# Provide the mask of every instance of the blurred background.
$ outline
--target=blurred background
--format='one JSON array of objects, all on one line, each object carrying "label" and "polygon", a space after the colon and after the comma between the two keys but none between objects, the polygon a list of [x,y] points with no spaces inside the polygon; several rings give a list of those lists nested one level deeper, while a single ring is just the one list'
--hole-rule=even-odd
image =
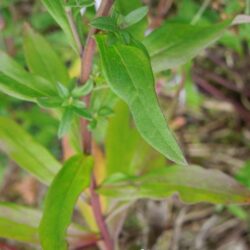
[{"label": "blurred background", "polygon": [[[164,72],[156,79],[157,89],[161,104],[168,117],[171,127],[176,133],[189,162],[208,168],[218,169],[234,177],[244,185],[250,188],[250,25],[241,25],[230,29],[217,43],[204,51],[193,61],[177,69]],[[120,237],[122,249],[141,249],[143,245],[147,250],[202,250],[209,249],[228,250],[250,250],[250,208],[233,205],[229,206],[215,206],[206,204],[186,205],[179,201],[177,197],[172,197],[165,201],[158,202],[152,201],[139,201],[131,208]],[[25,65],[24,56],[22,50],[22,36],[24,23],[28,23],[37,31],[42,33],[73,71],[75,63],[73,52],[68,45],[62,32],[38,0],[0,0],[0,49],[6,51],[11,55],[21,64]],[[144,0],[150,9],[148,18],[149,22],[148,32],[170,19],[185,23],[200,24],[211,24],[234,16],[240,13],[246,13],[246,0]],[[14,99],[0,93],[0,115],[10,117],[16,120],[40,142],[48,148],[58,158],[62,158],[62,149],[56,136],[58,124],[57,120],[48,115],[35,105]],[[39,207],[45,191],[43,186],[35,179],[23,171],[0,152],[0,193],[2,201],[9,201],[34,207]],[[0,238],[0,249],[35,249],[28,246],[5,240]],[[82,33],[86,35],[88,22],[94,15],[94,9],[89,8],[83,17]]]}]

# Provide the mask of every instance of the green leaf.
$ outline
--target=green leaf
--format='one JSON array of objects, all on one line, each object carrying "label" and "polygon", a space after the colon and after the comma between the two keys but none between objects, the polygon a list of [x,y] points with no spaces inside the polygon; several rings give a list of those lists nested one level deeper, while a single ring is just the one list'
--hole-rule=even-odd
[{"label": "green leaf", "polygon": [[73,109],[75,113],[83,117],[87,120],[92,120],[92,115],[90,111],[86,108],[80,107],[82,108],[78,107],[75,107],[74,105]]},{"label": "green leaf", "polygon": [[107,131],[105,145],[107,160],[107,174],[109,175],[113,174],[117,172],[128,173],[126,174],[133,173],[131,163],[135,153],[136,148],[138,145],[138,141],[139,137],[137,131],[131,127],[130,120],[130,114],[129,110],[127,106],[123,101],[119,101],[116,106],[114,112],[114,116],[110,119],[109,124]]},{"label": "green leaf", "polygon": [[129,27],[137,23],[143,19],[147,14],[148,12],[148,8],[147,6],[143,6],[143,7],[138,8],[134,10],[127,15],[126,15],[124,19],[125,23],[126,26],[124,27]]},{"label": "green leaf", "polygon": [[69,159],[55,178],[52,183],[49,189],[46,197],[44,211],[42,219],[40,225],[39,230],[39,234],[42,247],[47,250],[67,250],[67,243],[65,239],[66,235],[66,231],[70,223],[76,201],[82,191],[89,186],[93,161],[92,157],[86,157],[82,155],[78,155]]},{"label": "green leaf", "polygon": [[207,170],[197,166],[190,166],[186,168],[175,166],[157,169],[141,177],[130,177],[128,182],[124,177],[124,181],[114,181],[113,184],[109,183],[101,187],[99,191],[101,194],[121,199],[127,200],[143,198],[158,199],[163,199],[177,193],[184,202],[194,203],[201,202],[206,202],[218,204],[230,204],[235,203],[242,204],[246,204],[250,202],[250,192],[238,183],[232,178],[217,170]]},{"label": "green leaf", "polygon": [[47,9],[50,14],[55,20],[63,30],[67,37],[70,44],[74,49],[76,51],[79,53],[76,43],[74,39],[72,31],[64,8],[64,1],[62,0],[52,0],[54,1],[48,0],[42,0],[42,2]]},{"label": "green leaf", "polygon": [[34,140],[31,135],[30,135],[17,124],[13,121],[7,118],[0,117],[0,149],[5,153],[21,167],[36,177],[42,182],[48,185],[52,180],[61,167],[59,162],[41,145]]},{"label": "green leaf", "polygon": [[[128,15],[130,13],[136,9],[142,7],[143,5],[141,0],[126,1],[122,0],[116,0],[115,3],[115,9],[124,16]],[[146,17],[144,17],[141,21],[135,24],[127,29],[136,39],[142,40],[144,37],[145,30],[147,29],[148,23]]]},{"label": "green leaf", "polygon": [[27,72],[17,63],[4,52],[0,51],[0,91],[8,95],[21,99],[29,101],[35,101],[36,98],[47,96],[54,96],[56,92],[54,87],[46,80],[44,78],[33,75]]},{"label": "green leaf", "polygon": [[67,99],[69,97],[70,93],[67,87],[66,87],[62,84],[59,82],[57,82],[56,85],[57,91],[59,95],[62,99]]},{"label": "green leaf", "polygon": [[58,131],[58,137],[61,138],[69,131],[72,123],[72,121],[74,117],[73,109],[71,107],[67,107],[64,111],[62,117],[62,119],[61,119]]},{"label": "green leaf", "polygon": [[47,79],[53,84],[59,81],[60,82],[66,84],[69,82],[69,76],[66,68],[63,62],[59,58],[58,56],[52,48],[50,44],[40,35],[32,30],[30,27],[26,26],[24,38],[24,51],[26,60],[29,67],[30,71]]},{"label": "green leaf", "polygon": [[77,87],[74,89],[73,88],[72,95],[72,96],[77,98],[88,95],[93,89],[94,85],[92,80],[88,80],[83,86]]},{"label": "green leaf", "polygon": [[115,21],[112,17],[108,16],[104,16],[102,17],[98,17],[91,21],[90,24],[94,27],[98,29],[106,31],[115,32],[118,30],[118,27]]},{"label": "green leaf", "polygon": [[111,46],[107,46],[107,38],[103,35],[97,36],[97,41],[102,60],[102,64],[105,76],[112,90],[122,99],[127,103],[132,113],[137,129],[145,140],[157,150],[171,160],[181,164],[186,164],[184,157],[172,133],[168,127],[166,120],[160,109],[154,87],[154,79],[149,59],[144,51],[134,46],[119,44]]},{"label": "green leaf", "polygon": [[154,31],[148,36],[144,39],[143,43],[149,52],[151,59],[154,72],[159,72],[168,69],[176,67],[187,62],[196,56],[204,49],[220,38],[224,33],[227,27],[228,28],[232,21],[233,20],[228,20],[220,23],[207,26],[202,26],[171,22],[167,22],[162,26]]},{"label": "green leaf", "polygon": [[39,244],[38,233],[38,227],[41,215],[39,211],[10,203],[0,202],[0,237],[23,242]]},{"label": "green leaf", "polygon": [[43,98],[38,98],[37,101],[40,106],[44,108],[55,108],[60,107],[63,101],[63,100],[57,97],[41,97]]}]

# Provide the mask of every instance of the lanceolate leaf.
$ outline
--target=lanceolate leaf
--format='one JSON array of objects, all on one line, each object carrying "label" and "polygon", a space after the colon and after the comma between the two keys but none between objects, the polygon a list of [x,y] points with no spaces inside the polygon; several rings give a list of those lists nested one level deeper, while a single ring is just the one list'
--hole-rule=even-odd
[{"label": "lanceolate leaf", "polygon": [[[123,15],[125,16],[127,15],[136,9],[143,7],[142,1],[138,0],[128,1],[120,0],[116,0],[115,2],[115,6],[118,11]],[[147,29],[147,20],[145,16],[140,22],[136,23],[127,29],[136,39],[142,40],[144,37],[145,30]]]},{"label": "lanceolate leaf", "polygon": [[105,76],[113,91],[128,104],[138,129],[143,138],[156,149],[168,158],[180,164],[185,164],[185,160],[179,147],[173,135],[169,129],[163,114],[160,109],[154,87],[154,79],[149,59],[143,50],[130,45],[119,44],[111,46],[107,46],[106,36],[97,36],[97,42],[98,44]]},{"label": "lanceolate leaf", "polygon": [[207,170],[197,166],[191,166],[187,168],[183,168],[178,166],[169,167],[161,168],[141,177],[124,177],[122,179],[104,184],[99,190],[101,194],[127,200],[143,198],[158,199],[163,199],[177,193],[183,201],[192,203],[199,202],[206,202],[218,204],[227,204],[236,203],[243,204],[250,203],[250,191],[246,189],[238,183],[232,178],[217,170]]},{"label": "lanceolate leaf", "polygon": [[223,35],[226,28],[231,24],[231,20],[224,22],[207,26],[203,26],[186,24],[170,22],[165,23],[163,26],[156,30],[146,37],[143,43],[148,50],[151,57],[154,72],[159,72],[166,69],[173,68],[179,65],[187,62],[201,52],[202,50],[210,45]]},{"label": "lanceolate leaf", "polygon": [[7,118],[0,117],[0,150],[5,153],[21,167],[29,172],[39,179],[42,183],[49,184],[52,180],[61,167],[59,162],[41,145],[34,140],[31,135],[30,135],[17,124],[13,121]]},{"label": "lanceolate leaf", "polygon": [[93,159],[90,157],[85,157],[81,155],[73,157],[67,161],[61,170],[55,178],[52,183],[49,189],[45,202],[44,213],[40,225],[39,230],[39,234],[42,247],[47,250],[67,250],[66,231],[70,223],[74,207],[78,197],[83,190],[88,187],[90,180],[91,175],[91,171],[93,164]]},{"label": "lanceolate leaf", "polygon": [[147,14],[148,10],[148,7],[144,6],[134,10],[127,15],[125,17],[125,22],[128,27],[133,25],[137,23],[143,19]]},{"label": "lanceolate leaf", "polygon": [[51,96],[55,95],[55,88],[48,81],[41,77],[35,76],[27,72],[17,63],[6,54],[0,51],[0,91],[4,92],[4,93],[12,96],[18,98],[30,101],[35,101],[35,98],[46,96]]},{"label": "lanceolate leaf", "polygon": [[39,243],[38,236],[38,225],[42,214],[38,211],[21,206],[4,202],[0,202],[0,237],[6,238],[19,241],[31,243]]},{"label": "lanceolate leaf", "polygon": [[60,82],[66,84],[69,82],[69,77],[66,68],[63,63],[47,41],[40,35],[36,33],[30,28],[26,27],[25,31],[24,42],[24,49],[26,60],[30,70],[34,73],[43,77],[51,82],[52,85],[59,81]]},{"label": "lanceolate leaf", "polygon": [[48,11],[55,20],[63,30],[65,33],[71,45],[76,51],[78,50],[74,39],[73,36],[69,22],[66,15],[64,3],[64,0],[42,0],[43,3],[46,7]]}]

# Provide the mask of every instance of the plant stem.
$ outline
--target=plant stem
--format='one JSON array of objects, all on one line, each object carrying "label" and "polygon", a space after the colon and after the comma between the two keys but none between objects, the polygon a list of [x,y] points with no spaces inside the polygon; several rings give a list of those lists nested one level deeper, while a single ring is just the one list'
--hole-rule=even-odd
[{"label": "plant stem", "polygon": [[[99,195],[95,192],[96,186],[96,182],[95,178],[94,173],[92,175],[90,189],[90,199],[92,207],[96,222],[98,226],[104,242],[107,250],[112,250],[114,249],[113,245],[113,241],[109,233],[108,228],[106,224],[105,219],[102,213],[101,204]],[[89,32],[84,50],[83,51],[81,61],[81,69],[82,69],[80,81],[83,85],[89,79],[92,69],[93,61],[96,45],[93,36],[96,32],[96,29],[92,28]],[[91,142],[92,138],[91,133],[88,128],[88,121],[81,119],[81,131],[83,143],[83,150],[86,155],[91,155]],[[96,16],[103,16],[108,15],[113,3],[113,0],[103,0],[101,5],[98,11]],[[85,102],[87,107],[89,106],[91,97],[91,93],[82,100]]]}]

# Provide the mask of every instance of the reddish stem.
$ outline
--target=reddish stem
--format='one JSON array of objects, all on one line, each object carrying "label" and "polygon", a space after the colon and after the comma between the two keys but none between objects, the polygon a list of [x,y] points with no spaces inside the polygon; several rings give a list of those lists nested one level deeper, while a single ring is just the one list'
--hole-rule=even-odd
[{"label": "reddish stem", "polygon": [[[98,226],[103,239],[107,250],[112,250],[114,249],[113,245],[113,241],[109,233],[108,228],[106,224],[105,219],[102,213],[101,204],[99,195],[95,192],[96,186],[96,182],[95,178],[94,173],[92,175],[90,189],[90,199],[92,207],[96,222]],[[84,85],[89,78],[92,70],[93,60],[95,52],[96,45],[93,36],[96,32],[96,29],[91,29],[89,32],[85,48],[83,51],[82,58],[81,63],[82,61],[81,83]],[[91,155],[91,142],[92,138],[91,133],[88,128],[88,121],[81,119],[81,131],[83,142],[83,150],[86,155]],[[97,13],[97,17],[100,16],[107,16],[113,4],[113,0],[103,0],[101,5]],[[84,101],[88,107],[90,103],[91,95],[89,95],[84,98]]]}]

